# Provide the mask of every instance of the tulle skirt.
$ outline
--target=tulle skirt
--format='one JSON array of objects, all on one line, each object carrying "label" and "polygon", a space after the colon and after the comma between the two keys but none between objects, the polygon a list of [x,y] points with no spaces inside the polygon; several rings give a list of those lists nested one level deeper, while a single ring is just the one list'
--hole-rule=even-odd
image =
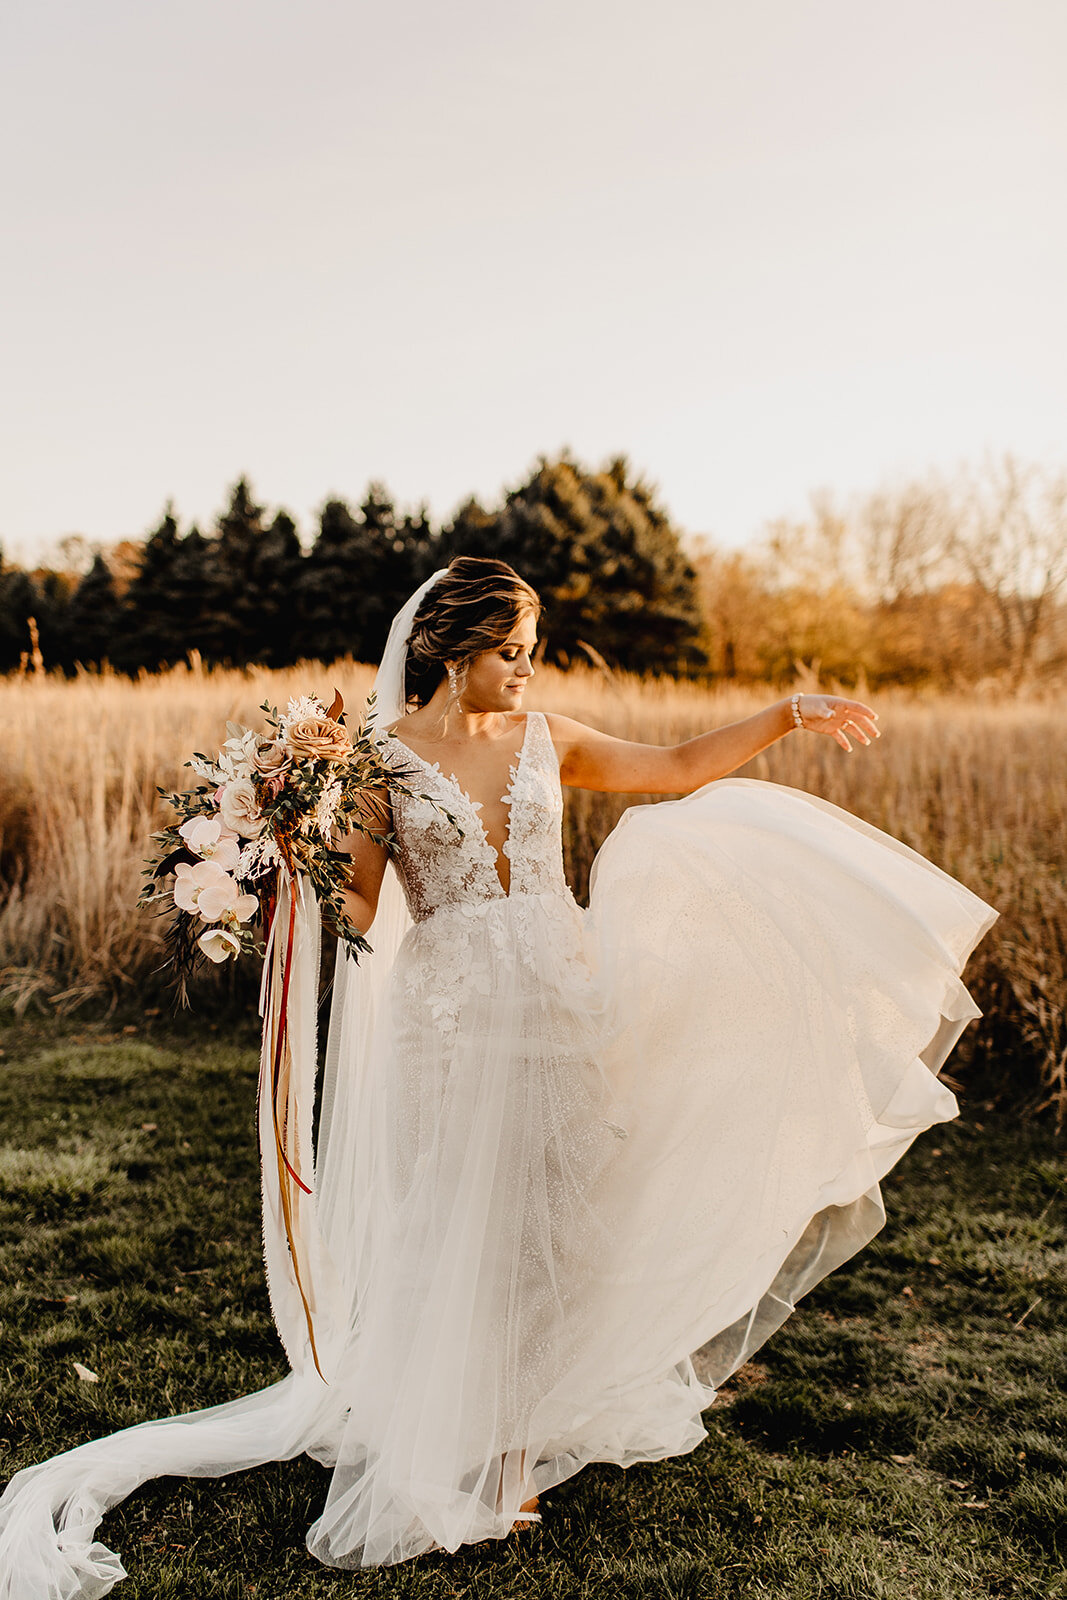
[{"label": "tulle skirt", "polygon": [[357,1154],[325,1220],[348,1311],[330,1384],[307,1372],[215,1412],[143,1425],[18,1475],[0,1503],[3,1600],[69,1600],[106,1593],[123,1569],[90,1535],[104,1508],[159,1472],[212,1474],[307,1451],[334,1468],[326,1503],[307,1540],[314,1555],[341,1568],[388,1562],[509,1532],[522,1502],[595,1460],[626,1465],[684,1452],[704,1438],[701,1416],[719,1384],[770,1335],[812,1285],[864,1244],[885,1221],[878,1182],[921,1130],[957,1114],[956,1100],[935,1074],[975,1009],[958,974],[995,913],[972,893],[904,846],[831,805],[776,785],[726,779],[679,801],[629,810],[598,855],[586,913],[566,893],[524,894],[439,911],[411,929],[393,968],[387,1005],[333,1114],[358,1127]]}]

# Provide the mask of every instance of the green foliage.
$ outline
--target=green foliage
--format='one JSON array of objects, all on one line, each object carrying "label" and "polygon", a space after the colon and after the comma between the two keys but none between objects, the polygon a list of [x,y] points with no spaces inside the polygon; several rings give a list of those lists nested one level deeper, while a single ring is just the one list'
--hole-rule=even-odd
[{"label": "green foliage", "polygon": [[[371,946],[347,913],[345,895],[352,866],[348,855],[329,841],[359,832],[392,849],[396,837],[383,829],[376,797],[384,790],[413,794],[408,780],[416,774],[383,758],[377,736],[369,727],[376,696],[371,693],[365,717],[357,728],[348,728],[340,695],[329,708],[309,695],[284,717],[269,701],[260,705],[265,719],[255,728],[227,721],[227,739],[215,763],[197,751],[185,765],[206,781],[176,793],[159,790],[176,817],[153,836],[154,856],[146,865],[139,903],[165,919],[165,960],[179,1003],[187,1006],[189,982],[208,960],[203,950],[204,924],[230,943],[230,955],[264,954],[263,944],[279,893],[279,870],[308,881],[325,919],[350,955],[357,959]],[[230,905],[208,914],[201,899],[195,911],[181,907],[178,880],[184,869],[204,869],[206,860],[183,837],[184,825],[197,819],[218,829],[222,817],[213,795],[235,779],[251,786],[258,833],[216,842],[209,859],[232,895]],[[289,742],[291,725],[309,716],[337,740],[330,755],[311,755]],[[266,745],[284,764],[267,774],[256,767],[256,752]],[[455,819],[431,797],[419,794],[453,823]],[[232,852],[232,859],[221,869],[222,851]]]},{"label": "green foliage", "polygon": [[114,666],[132,673],[141,668],[153,669],[182,662],[191,650],[203,651],[205,640],[202,612],[207,580],[207,543],[194,526],[183,538],[169,505],[160,523],[144,544],[138,571],[126,594],[120,633],[110,654]]},{"label": "green foliage", "polygon": [[22,569],[5,565],[0,553],[0,671],[10,671],[18,667],[22,654],[30,648],[28,618],[37,616],[42,609],[42,597],[33,579]]},{"label": "green foliage", "polygon": [[543,633],[548,659],[564,666],[579,660],[633,671],[790,684],[801,668],[831,684],[973,685],[988,679],[1056,678],[1067,666],[1067,477],[1007,458],[989,471],[961,471],[957,481],[917,480],[839,505],[826,494],[813,496],[809,516],[771,521],[744,551],[722,551],[698,538],[687,551],[652,489],[621,455],[593,471],[567,453],[540,459],[528,478],[492,506],[468,499],[447,527],[433,528],[423,508],[402,514],[381,482],[371,482],[358,509],[333,496],[322,505],[314,538],[305,549],[290,513],[259,505],[247,478],[238,479],[212,529],[181,531],[171,507],[145,542],[131,582],[121,546],[111,591],[100,563],[83,580],[69,572],[0,570],[0,671],[11,671],[30,647],[28,617],[35,617],[46,667],[104,659],[130,673],[181,662],[194,650],[206,663],[284,668],[301,659],[379,659],[391,616],[432,569],[458,553],[505,558],[540,591],[545,602]]},{"label": "green foliage", "polygon": [[344,500],[330,498],[322,508],[318,536],[299,574],[299,619],[292,645],[292,658],[336,659],[346,656],[375,662],[382,653],[390,621],[397,610],[434,566],[438,540],[422,512],[399,518],[385,488],[373,483],[356,516]]},{"label": "green foliage", "polygon": [[511,492],[497,512],[467,504],[446,532],[433,528],[423,507],[401,515],[382,484],[373,482],[357,512],[337,497],[322,506],[316,538],[305,553],[292,517],[281,509],[270,518],[245,478],[238,479],[212,533],[205,538],[195,527],[183,534],[171,506],[145,541],[135,574],[121,598],[102,554],[69,597],[63,575],[0,571],[0,671],[16,667],[29,642],[26,617],[37,616],[47,666],[104,661],[128,673],[180,663],[194,651],[207,663],[285,667],[301,659],[379,659],[393,614],[431,571],[457,553],[492,555],[508,560],[544,594],[550,655],[561,662],[590,656],[635,670],[690,671],[702,663],[696,580],[667,517],[622,457],[592,474],[567,457],[543,462],[527,484]]},{"label": "green foliage", "polygon": [[564,665],[594,652],[611,665],[638,672],[689,672],[702,665],[701,622],[696,575],[683,553],[679,537],[643,480],[633,477],[626,459],[620,456],[599,473],[588,472],[564,453],[557,461],[542,460],[529,482],[508,493],[503,508],[493,516],[473,501],[464,506],[445,538],[453,552],[508,560],[540,593],[546,609],[542,627],[549,659]]},{"label": "green foliage", "polygon": [[[1067,1414],[1067,1163],[1047,1130],[969,1123],[944,1127],[918,1143],[885,1183],[888,1226],[857,1259],[821,1284],[705,1417],[709,1437],[688,1456],[623,1471],[593,1466],[545,1496],[541,1529],[391,1568],[339,1574],[309,1559],[303,1539],[326,1494],[328,1471],[306,1458],[216,1480],[151,1482],[106,1518],[100,1536],[126,1559],[128,1600],[324,1600],[342,1594],[376,1600],[602,1600],[961,1600],[1067,1600],[1064,1551]],[[158,1032],[142,1021],[131,1038],[104,1025],[6,1029],[0,1110],[8,1142],[0,1162],[0,1313],[6,1346],[0,1397],[0,1449],[12,1469],[123,1425],[232,1398],[282,1377],[285,1363],[271,1324],[259,1249],[259,1195],[254,1126],[256,1051],[250,1029],[235,1043],[204,1032]],[[75,1360],[99,1375],[97,1385],[77,1379]]]},{"label": "green foliage", "polygon": [[101,662],[107,658],[120,626],[120,605],[113,576],[102,555],[97,552],[90,569],[74,591],[67,607],[63,625],[64,666],[87,665]]}]

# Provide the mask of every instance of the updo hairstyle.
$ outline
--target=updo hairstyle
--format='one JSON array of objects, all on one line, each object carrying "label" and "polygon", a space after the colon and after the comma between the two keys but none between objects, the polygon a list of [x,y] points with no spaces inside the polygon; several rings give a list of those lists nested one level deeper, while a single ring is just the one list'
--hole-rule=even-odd
[{"label": "updo hairstyle", "polygon": [[480,653],[501,647],[526,615],[540,616],[541,606],[537,592],[506,562],[460,555],[452,560],[444,576],[429,590],[416,611],[408,642],[405,682],[406,709],[410,711],[425,705],[437,690],[450,663],[454,665],[461,688],[470,662]]}]

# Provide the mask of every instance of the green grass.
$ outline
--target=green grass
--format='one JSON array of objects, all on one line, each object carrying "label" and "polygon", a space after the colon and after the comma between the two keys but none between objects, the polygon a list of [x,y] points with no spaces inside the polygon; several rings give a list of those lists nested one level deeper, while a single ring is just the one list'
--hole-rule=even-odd
[{"label": "green grass", "polygon": [[[302,1542],[324,1496],[328,1473],[310,1461],[274,1465],[226,1480],[153,1482],[104,1520],[101,1537],[122,1554],[132,1576],[118,1592],[132,1600],[306,1600],[359,1597],[717,1600],[771,1595],[779,1600],[961,1600],[961,1596],[1067,1597],[1067,1160],[1048,1130],[994,1121],[981,1111],[922,1140],[885,1184],[890,1224],[862,1256],[823,1284],[708,1414],[709,1439],[687,1458],[628,1470],[592,1467],[545,1498],[543,1528],[466,1552],[363,1573],[335,1573],[312,1562]],[[70,1023],[8,1027],[0,1067],[0,1448],[9,1470],[142,1418],[222,1401],[274,1380],[285,1370],[263,1286],[258,1229],[258,1175],[253,1133],[255,1048],[247,1029],[173,1032],[156,1022],[133,1032]],[[96,1385],[76,1378],[75,1360],[99,1374]]]}]

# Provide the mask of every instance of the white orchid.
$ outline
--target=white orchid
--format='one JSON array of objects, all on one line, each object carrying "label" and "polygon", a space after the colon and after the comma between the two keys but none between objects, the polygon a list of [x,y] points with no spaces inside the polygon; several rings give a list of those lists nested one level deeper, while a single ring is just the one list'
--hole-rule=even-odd
[{"label": "white orchid", "polygon": [[236,880],[224,874],[224,881],[214,883],[200,892],[198,903],[199,914],[207,921],[221,921],[233,923],[243,923],[248,921],[257,913],[259,902],[255,895],[242,893]]},{"label": "white orchid", "polygon": [[200,815],[188,819],[177,830],[190,850],[203,859],[215,861],[225,872],[232,873],[238,871],[240,856],[240,842],[237,834],[225,828],[219,819]]},{"label": "white orchid", "polygon": [[207,958],[217,964],[240,954],[241,948],[241,941],[234,933],[226,929],[217,927],[209,929],[198,938],[197,944]]},{"label": "white orchid", "polygon": [[221,865],[213,861],[201,861],[194,865],[184,862],[179,862],[175,869],[174,901],[180,910],[203,915],[205,920],[215,920],[200,911],[200,895],[212,887],[231,880]]},{"label": "white orchid", "polygon": [[255,913],[258,907],[256,895],[242,894],[238,883],[215,860],[204,860],[191,867],[188,863],[179,863],[175,870],[174,901],[180,909],[197,914],[206,922],[215,922],[225,918],[238,922],[248,921]]}]

